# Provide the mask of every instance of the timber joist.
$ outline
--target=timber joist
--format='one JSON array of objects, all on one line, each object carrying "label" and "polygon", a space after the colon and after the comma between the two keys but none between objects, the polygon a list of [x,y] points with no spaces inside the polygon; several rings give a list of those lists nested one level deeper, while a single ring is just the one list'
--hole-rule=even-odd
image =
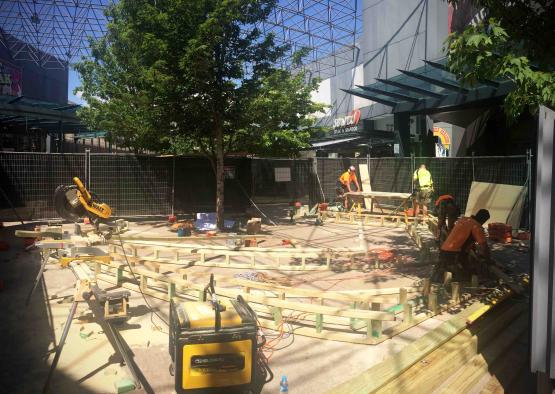
[{"label": "timber joist", "polygon": [[[240,294],[259,313],[262,326],[271,329],[277,329],[286,323],[294,327],[296,334],[317,338],[363,344],[377,344],[414,326],[445,309],[443,305],[434,304],[436,308],[414,316],[415,300],[409,301],[415,296],[419,297],[418,288],[383,289],[336,292],[325,292],[307,289],[301,289],[220,276],[216,276],[216,291],[219,296],[234,299]],[[131,275],[128,265],[117,262],[106,263],[97,260],[94,271],[96,278],[164,300],[169,300],[173,297],[204,299],[205,277],[203,282],[191,281],[184,269],[174,267],[168,274],[153,271],[145,266],[136,265],[133,269],[135,277]],[[301,302],[297,299],[309,298],[316,303]],[[221,287],[222,283],[235,287]],[[164,273],[169,266],[163,265]],[[345,304],[339,306],[340,301]]]},{"label": "timber joist", "polygon": [[[290,248],[266,248],[250,247],[232,248],[222,245],[205,245],[181,244],[141,241],[130,241],[123,243],[110,243],[110,251],[119,257],[127,256],[130,261],[146,261],[173,262],[200,266],[244,269],[297,271],[312,270],[329,270],[332,264],[332,260],[339,257],[352,259],[365,253],[361,248],[335,248],[331,249],[302,247]],[[139,254],[140,250],[152,253],[149,255]],[[287,260],[291,262],[288,264],[281,264]],[[221,261],[213,261],[217,258]]]},{"label": "timber joist", "polygon": [[397,215],[387,215],[367,214],[355,212],[334,212],[322,211],[322,218],[325,220],[331,220],[335,223],[344,224],[360,224],[377,226],[375,225],[384,226],[399,226],[403,221],[407,226],[409,222],[414,221],[413,217]]}]

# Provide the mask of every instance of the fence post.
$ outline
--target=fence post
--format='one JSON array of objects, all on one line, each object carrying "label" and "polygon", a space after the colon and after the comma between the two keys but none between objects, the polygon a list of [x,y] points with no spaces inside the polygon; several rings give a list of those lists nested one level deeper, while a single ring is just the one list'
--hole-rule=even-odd
[{"label": "fence post", "polygon": [[531,200],[532,172],[532,153],[531,149],[527,149],[526,153],[527,167],[527,196],[528,218],[528,230],[531,230],[532,216],[532,210],[531,206],[532,202]]},{"label": "fence post", "polygon": [[323,199],[323,202],[326,202],[326,197],[321,184],[320,178],[318,172],[317,158],[315,157],[313,158],[312,159],[313,167],[313,171],[316,177],[316,181],[318,182],[318,186]]},{"label": "fence post", "polygon": [[90,149],[85,149],[85,184],[86,188],[90,190]]},{"label": "fence post", "polygon": [[172,185],[171,204],[171,216],[174,216],[174,211],[175,191],[175,155],[173,155],[172,158]]},{"label": "fence post", "polygon": [[474,157],[475,155],[474,150],[471,155],[472,157],[471,161],[472,167],[472,180],[474,183],[475,179],[475,164]]},{"label": "fence post", "polygon": [[414,192],[414,188],[413,175],[416,169],[415,168],[415,157],[414,153],[411,153],[410,156],[410,163],[411,167],[410,178],[411,192]]}]

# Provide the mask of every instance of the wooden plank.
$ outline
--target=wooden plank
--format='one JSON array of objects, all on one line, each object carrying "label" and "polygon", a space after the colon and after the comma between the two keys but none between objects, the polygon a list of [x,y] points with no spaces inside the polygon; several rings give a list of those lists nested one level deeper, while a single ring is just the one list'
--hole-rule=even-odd
[{"label": "wooden plank", "polygon": [[369,393],[375,391],[395,378],[411,366],[446,342],[465,328],[467,316],[483,305],[480,303],[475,303],[462,311],[452,318],[405,347],[405,348],[391,357],[369,369],[358,376],[328,391],[330,393],[344,394]]},{"label": "wooden plank", "polygon": [[241,239],[268,239],[273,236],[263,234],[247,235],[238,234],[232,235],[221,234],[212,236],[198,236],[178,237],[177,235],[171,236],[151,236],[140,234],[133,234],[127,233],[126,235],[122,235],[117,238],[119,242],[120,237],[122,241],[141,241],[164,242],[174,242],[172,243],[181,242],[210,242],[216,240]]},{"label": "wooden plank", "polygon": [[[180,262],[172,260],[160,258],[146,257],[141,256],[135,257],[118,253],[110,253],[111,256],[123,259],[123,258],[127,257],[128,261],[134,261],[139,262],[150,261],[167,264],[179,264],[192,266],[211,267],[242,269],[253,269],[252,262],[231,263],[207,261],[197,261],[183,260]],[[276,266],[260,263],[256,263],[255,268],[258,270],[269,270],[292,271],[326,271],[330,269],[326,265],[306,264],[304,268],[300,266],[288,265],[274,265]]]},{"label": "wooden plank", "polygon": [[[324,252],[336,253],[355,252],[360,252],[359,248],[338,247],[336,248],[322,248],[304,247],[300,246],[295,248],[277,247],[264,248],[256,247],[242,247],[236,252],[254,252],[262,254],[270,252],[289,254],[290,253],[295,253],[299,254],[306,253],[320,254]],[[155,246],[174,249],[182,249],[194,251],[197,253],[200,251],[233,251],[224,245],[206,245],[190,244],[168,243],[148,241],[132,241],[128,242],[125,242],[124,245],[140,246]]]},{"label": "wooden plank", "polygon": [[[369,169],[367,164],[359,164],[360,183],[363,192],[370,192],[372,191],[370,179]],[[366,209],[371,210],[372,208],[372,198],[364,198],[364,201]]]},{"label": "wooden plank", "polygon": [[467,363],[507,326],[517,318],[527,308],[522,304],[511,306],[496,316],[489,318],[473,329],[465,329],[443,345],[425,357],[421,363],[416,363],[399,376],[381,388],[377,392],[381,394],[390,394],[420,392],[432,392],[461,367]]},{"label": "wooden plank", "polygon": [[380,198],[399,199],[406,199],[410,197],[411,193],[388,192],[372,191],[367,192],[363,191],[361,192],[349,192],[345,193],[345,195],[357,197],[371,198],[376,197]]},{"label": "wooden plank", "polygon": [[523,314],[512,324],[507,327],[492,341],[488,345],[481,354],[474,356],[459,372],[454,380],[449,381],[449,384],[444,387],[439,389],[437,393],[465,393],[470,391],[477,383],[480,378],[488,371],[489,365],[494,363],[526,330],[528,325],[528,314]]}]

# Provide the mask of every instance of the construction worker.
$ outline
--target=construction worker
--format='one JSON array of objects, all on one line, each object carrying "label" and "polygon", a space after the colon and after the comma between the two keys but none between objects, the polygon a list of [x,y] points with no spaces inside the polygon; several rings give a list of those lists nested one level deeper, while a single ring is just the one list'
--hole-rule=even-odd
[{"label": "construction worker", "polygon": [[[432,281],[437,282],[441,281],[445,271],[450,271],[458,280],[467,279],[459,276],[464,276],[464,271],[470,271],[470,267],[469,254],[475,255],[488,262],[490,258],[490,249],[482,226],[490,217],[489,211],[485,209],[480,209],[476,214],[470,217],[463,217],[458,220],[444,242],[440,245],[439,262],[434,269],[432,276]],[[479,251],[477,254],[474,247],[477,243],[479,247]]]},{"label": "construction worker", "polygon": [[[347,192],[353,192],[352,183],[356,188],[356,192],[360,191],[360,187],[356,175],[356,170],[354,166],[350,166],[348,170],[343,173],[338,179],[337,184],[338,192],[342,195]],[[345,208],[348,208],[348,201],[345,197],[344,204]]]},{"label": "construction worker", "polygon": [[416,194],[416,198],[414,202],[414,216],[417,217],[419,213],[420,206],[422,206],[424,219],[426,218],[428,211],[428,204],[430,203],[433,190],[433,182],[431,174],[426,168],[425,164],[421,164],[419,168],[414,172],[413,177],[413,183],[415,184]]},{"label": "construction worker", "polygon": [[437,227],[436,238],[440,243],[440,246],[443,243],[453,228],[456,221],[460,215],[460,210],[456,202],[454,197],[448,194],[443,194],[435,202],[435,206],[438,219]]}]

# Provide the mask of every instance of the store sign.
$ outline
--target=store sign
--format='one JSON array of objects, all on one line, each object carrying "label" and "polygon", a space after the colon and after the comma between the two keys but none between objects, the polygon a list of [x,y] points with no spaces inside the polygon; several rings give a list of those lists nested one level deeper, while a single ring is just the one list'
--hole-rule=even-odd
[{"label": "store sign", "polygon": [[5,60],[0,60],[0,95],[9,96],[18,96],[18,97],[22,95],[22,72],[20,68],[4,61]]},{"label": "store sign", "polygon": [[338,134],[349,133],[358,131],[358,124],[360,120],[361,113],[359,109],[354,109],[349,115],[341,117],[334,119],[333,134]]},{"label": "store sign", "polygon": [[439,138],[442,145],[447,149],[449,149],[451,143],[449,134],[446,130],[440,127],[434,127],[433,130],[433,135]]}]

